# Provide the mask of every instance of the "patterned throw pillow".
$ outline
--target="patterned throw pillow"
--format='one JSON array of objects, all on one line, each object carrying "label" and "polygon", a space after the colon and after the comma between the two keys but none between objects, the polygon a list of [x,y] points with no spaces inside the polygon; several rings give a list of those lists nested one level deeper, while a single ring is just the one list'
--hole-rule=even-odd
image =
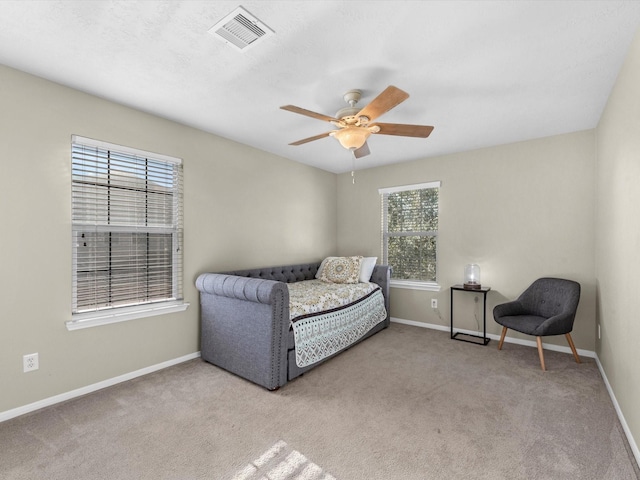
[{"label": "patterned throw pillow", "polygon": [[360,275],[360,268],[363,256],[353,256],[351,257],[328,257],[324,263],[320,277],[320,280],[327,282],[338,283],[358,283]]}]

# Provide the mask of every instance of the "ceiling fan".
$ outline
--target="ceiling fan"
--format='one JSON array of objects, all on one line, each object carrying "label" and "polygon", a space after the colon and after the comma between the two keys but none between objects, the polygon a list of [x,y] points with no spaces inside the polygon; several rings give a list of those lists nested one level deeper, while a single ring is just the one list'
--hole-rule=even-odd
[{"label": "ceiling fan", "polygon": [[409,94],[394,86],[389,86],[365,107],[361,108],[356,106],[362,95],[361,90],[350,90],[342,96],[349,106],[341,109],[332,117],[291,105],[282,106],[281,109],[329,122],[339,128],[337,129],[288,144],[295,146],[331,136],[337,139],[343,147],[352,151],[356,159],[371,154],[366,141],[371,134],[377,134],[424,138],[428,137],[435,127],[431,126],[373,122],[377,118],[398,105],[409,97]]}]

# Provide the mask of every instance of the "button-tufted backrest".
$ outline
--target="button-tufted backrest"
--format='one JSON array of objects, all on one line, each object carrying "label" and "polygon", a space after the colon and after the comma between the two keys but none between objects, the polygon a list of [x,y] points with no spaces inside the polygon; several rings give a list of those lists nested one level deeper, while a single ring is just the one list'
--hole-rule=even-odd
[{"label": "button-tufted backrest", "polygon": [[527,311],[534,315],[549,318],[564,312],[575,312],[579,301],[580,293],[580,284],[575,281],[557,278],[540,278],[524,291],[518,299]]},{"label": "button-tufted backrest", "polygon": [[241,270],[229,272],[224,272],[227,274],[255,278],[279,281],[289,283],[306,280],[314,279],[320,264],[319,262],[317,263],[292,265],[286,266],[268,267],[255,269]]}]

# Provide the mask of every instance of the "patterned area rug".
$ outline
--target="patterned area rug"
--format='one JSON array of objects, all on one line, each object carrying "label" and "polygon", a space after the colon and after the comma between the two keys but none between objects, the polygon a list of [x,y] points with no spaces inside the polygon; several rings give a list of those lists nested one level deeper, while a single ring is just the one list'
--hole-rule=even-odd
[{"label": "patterned area rug", "polygon": [[322,468],[308,460],[303,454],[289,447],[285,441],[280,441],[275,444],[258,458],[247,465],[230,478],[230,480],[337,480],[330,474],[325,472]]}]

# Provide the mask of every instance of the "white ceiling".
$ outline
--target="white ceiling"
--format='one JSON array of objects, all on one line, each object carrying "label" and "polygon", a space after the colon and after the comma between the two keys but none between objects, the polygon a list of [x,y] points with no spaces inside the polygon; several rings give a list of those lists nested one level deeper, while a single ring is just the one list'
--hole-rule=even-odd
[{"label": "white ceiling", "polygon": [[[287,158],[338,173],[351,170],[351,154],[330,137],[299,146],[288,143],[334,129],[329,123],[278,109],[282,105],[291,104],[331,116],[346,105],[341,97],[349,89],[363,90],[362,107],[390,84],[409,92],[410,98],[378,119],[382,122],[432,125],[436,128],[428,139],[375,135],[368,140],[372,154],[355,162],[359,169],[587,129],[595,127],[640,21],[640,1],[264,1],[260,0],[214,1],[67,1],[1,0],[0,5],[0,63]],[[276,33],[243,53],[215,38],[207,30],[241,4]]]}]

